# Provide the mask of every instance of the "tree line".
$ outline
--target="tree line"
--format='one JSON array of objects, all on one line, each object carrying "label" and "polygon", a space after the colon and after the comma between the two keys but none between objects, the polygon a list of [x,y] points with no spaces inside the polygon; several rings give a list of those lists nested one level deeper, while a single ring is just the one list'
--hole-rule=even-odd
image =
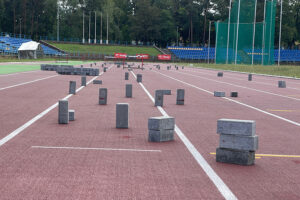
[{"label": "tree line", "polygon": [[[85,39],[88,39],[89,29],[89,17],[91,14],[91,39],[94,39],[95,15],[96,14],[97,39],[100,40],[100,19],[102,14],[102,32],[103,40],[106,40],[107,26],[107,18],[108,20],[108,30],[109,40],[118,41],[153,43],[163,47],[167,45],[180,43],[186,45],[193,46],[208,45],[209,22],[212,22],[211,31],[211,43],[214,44],[215,38],[215,32],[214,21],[225,20],[228,18],[228,12],[229,0],[0,0],[0,32],[7,32],[17,34],[24,34],[29,35],[34,39],[38,40],[40,36],[56,37],[57,29],[57,13],[59,10],[59,33],[60,39],[67,38],[82,38],[82,30],[83,12],[85,16]],[[300,41],[300,0],[283,0],[282,42],[285,47],[291,48]],[[280,8],[278,3],[276,17],[275,46],[278,44],[279,18],[279,14]],[[257,21],[261,21],[263,17],[262,7],[264,0],[258,0],[258,6]]]}]

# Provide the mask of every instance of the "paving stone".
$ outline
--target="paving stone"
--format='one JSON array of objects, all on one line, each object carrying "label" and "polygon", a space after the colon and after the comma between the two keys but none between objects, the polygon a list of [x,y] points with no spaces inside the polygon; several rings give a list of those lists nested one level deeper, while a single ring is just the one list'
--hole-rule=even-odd
[{"label": "paving stone", "polygon": [[138,84],[140,82],[142,82],[142,74],[137,74],[137,80]]},{"label": "paving stone", "polygon": [[74,121],[75,119],[75,110],[69,110],[69,121]]},{"label": "paving stone", "polygon": [[231,92],[231,95],[229,96],[234,97],[238,97],[238,92]]},{"label": "paving stone", "polygon": [[255,136],[256,132],[256,125],[255,121],[249,120],[245,120],[227,119],[219,119],[217,122],[217,133],[220,134],[227,134],[245,136]]},{"label": "paving stone", "polygon": [[217,97],[225,97],[225,92],[214,91],[214,96]]},{"label": "paving stone", "polygon": [[217,148],[216,151],[216,161],[219,162],[232,164],[245,165],[245,166],[254,165],[255,163],[255,152],[253,151],[247,151],[230,149],[222,148]]},{"label": "paving stone", "polygon": [[174,140],[174,130],[148,130],[148,141],[151,142],[165,142]]},{"label": "paving stone", "polygon": [[68,104],[68,100],[59,100],[58,111],[59,111],[58,114],[58,123],[61,124],[68,124],[69,122]]},{"label": "paving stone", "polygon": [[107,103],[107,91],[108,93],[107,88],[100,88],[99,91],[99,105],[106,105]]},{"label": "paving stone", "polygon": [[161,117],[150,117],[148,120],[148,130],[153,130],[174,129],[175,127],[175,118],[173,117],[159,116]]},{"label": "paving stone", "polygon": [[254,151],[258,149],[258,136],[244,136],[234,135],[220,134],[219,145],[220,148],[228,148],[232,149],[243,150]]},{"label": "paving stone", "polygon": [[102,84],[102,80],[93,80],[93,84]]},{"label": "paving stone", "polygon": [[217,76],[219,77],[223,77],[223,72],[218,72]]},{"label": "paving stone", "polygon": [[81,79],[81,86],[86,86],[86,76],[82,76]]},{"label": "paving stone", "polygon": [[69,94],[76,94],[76,81],[70,81],[69,86]]},{"label": "paving stone", "polygon": [[128,125],[129,123],[129,104],[127,103],[120,103],[116,104],[116,128],[122,128],[126,129],[130,126]]},{"label": "paving stone", "polygon": [[164,97],[163,92],[162,90],[156,90],[155,93],[155,106],[161,106],[162,108],[163,104],[163,95]]},{"label": "paving stone", "polygon": [[179,105],[184,105],[184,101],[185,91],[184,89],[177,89],[177,93],[176,104]]},{"label": "paving stone", "polygon": [[278,87],[281,88],[286,88],[286,82],[284,81],[278,81]]},{"label": "paving stone", "polygon": [[133,97],[132,96],[132,84],[126,84],[125,90],[126,90],[125,94],[126,92],[126,97],[129,98]]},{"label": "paving stone", "polygon": [[129,80],[129,72],[125,72],[125,80]]},{"label": "paving stone", "polygon": [[248,74],[248,81],[252,81],[252,74]]}]

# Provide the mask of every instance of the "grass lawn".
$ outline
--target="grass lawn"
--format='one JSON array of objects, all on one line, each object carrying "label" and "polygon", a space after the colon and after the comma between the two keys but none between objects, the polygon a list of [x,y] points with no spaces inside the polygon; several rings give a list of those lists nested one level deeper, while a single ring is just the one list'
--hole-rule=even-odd
[{"label": "grass lawn", "polygon": [[126,53],[129,55],[135,55],[139,53],[150,54],[148,55],[155,56],[161,53],[154,48],[152,47],[140,47],[124,46],[120,46],[92,45],[72,44],[66,44],[54,43],[48,42],[52,45],[55,46],[60,49],[68,52],[72,52],[91,53],[112,54],[117,53]]},{"label": "grass lawn", "polygon": [[18,58],[14,57],[0,57],[0,62],[29,62],[44,61],[54,61],[57,59],[53,58],[49,58],[35,59],[21,59],[19,60]]},{"label": "grass lawn", "polygon": [[0,74],[7,74],[20,72],[29,71],[38,70],[40,69],[40,65],[18,65],[15,64],[11,65],[0,65]]},{"label": "grass lawn", "polygon": [[[279,66],[275,65],[270,66],[252,65],[254,66],[248,65],[234,65],[226,64],[228,65],[216,64],[208,64],[196,63],[198,64],[193,64],[194,67],[200,67],[213,69],[228,70],[253,73],[264,74],[274,75],[283,76],[295,77],[300,78],[300,66],[283,65]],[[185,64],[188,65],[190,64]]]}]

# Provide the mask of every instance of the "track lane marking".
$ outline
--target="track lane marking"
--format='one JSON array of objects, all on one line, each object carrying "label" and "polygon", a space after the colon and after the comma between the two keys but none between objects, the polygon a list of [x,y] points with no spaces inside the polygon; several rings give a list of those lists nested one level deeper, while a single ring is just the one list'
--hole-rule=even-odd
[{"label": "track lane marking", "polygon": [[[284,118],[274,114],[268,112],[255,107],[244,103],[238,102],[240,101],[235,100],[225,97],[221,97],[221,99],[225,99],[227,100],[238,104],[252,109],[258,111],[267,115],[269,115],[275,118],[280,119],[289,123],[293,124],[297,126],[300,126],[300,123]],[[211,94],[213,94],[213,92],[211,92],[202,88],[196,86],[191,84],[178,79],[172,77],[156,71],[152,71],[161,75],[177,81],[194,88],[205,92]]]},{"label": "track lane marking", "polygon": [[155,150],[139,149],[127,149],[111,148],[97,148],[79,147],[69,147],[53,146],[31,146],[31,148],[42,149],[59,149],[76,150],[90,150],[107,151],[123,151],[140,152],[157,152],[161,153],[163,151],[159,150]]},{"label": "track lane marking", "polygon": [[[56,103],[54,104],[39,114],[24,124],[9,134],[0,140],[0,147],[12,139],[19,134],[24,130],[41,118],[51,111],[52,110],[58,106],[58,103]],[[102,72],[99,74],[100,75],[93,78],[89,81],[88,81],[86,85],[89,85],[92,81],[96,79],[104,73]],[[63,100],[66,100],[70,98],[74,94],[70,94],[63,98]],[[78,92],[84,88],[86,86],[82,86],[75,91]],[[109,67],[108,69],[110,69]]]},{"label": "track lane marking", "polygon": [[[262,157],[273,157],[288,158],[300,158],[300,155],[285,155],[271,154],[255,154],[255,156]],[[216,153],[214,152],[209,153],[212,155],[216,155]]]},{"label": "track lane marking", "polygon": [[230,83],[222,81],[218,81],[213,79],[203,77],[196,75],[180,72],[174,71],[174,72],[183,74],[191,76],[198,77],[202,79],[205,79],[211,81],[229,85],[241,88],[251,90],[258,92],[259,92],[272,95],[281,97],[290,99],[298,101],[300,101],[300,99],[288,96],[278,94],[274,93],[261,90],[256,89],[243,86],[237,85]]},{"label": "track lane marking", "polygon": [[[237,198],[223,181],[216,173],[199,152],[195,147],[189,140],[176,124],[175,125],[175,131],[181,140],[192,155],[196,161],[201,167],[206,174],[226,200],[237,200]],[[139,84],[154,104],[155,100],[149,92],[141,82]],[[158,106],[157,108],[161,113],[164,116],[169,116],[162,107]],[[131,72],[136,79],[136,76],[132,70]]]},{"label": "track lane marking", "polygon": [[36,82],[43,80],[49,79],[60,75],[54,75],[52,76],[47,77],[39,79],[38,79],[31,81],[25,82],[18,84],[14,85],[1,88],[0,87],[0,91],[11,88],[14,88],[15,87],[24,85]]}]

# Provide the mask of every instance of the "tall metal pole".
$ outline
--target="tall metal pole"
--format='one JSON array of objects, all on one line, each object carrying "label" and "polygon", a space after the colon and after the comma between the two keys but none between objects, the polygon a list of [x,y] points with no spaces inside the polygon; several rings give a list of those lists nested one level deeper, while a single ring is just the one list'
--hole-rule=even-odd
[{"label": "tall metal pole", "polygon": [[229,11],[228,26],[227,45],[226,61],[226,64],[228,64],[229,49],[229,45],[230,33],[230,28],[231,14],[231,8],[232,0],[230,0]]},{"label": "tall metal pole", "polygon": [[85,39],[84,26],[84,10],[83,12],[83,34],[82,43],[84,44],[85,43]]},{"label": "tall metal pole", "polygon": [[238,2],[238,14],[237,25],[237,29],[236,44],[235,59],[235,66],[237,63],[237,52],[238,46],[239,32],[239,26],[240,12],[240,0]]},{"label": "tall metal pole", "polygon": [[215,22],[217,23],[216,32],[215,46],[215,63],[216,65],[217,51],[217,45],[218,37],[218,33],[219,21]]},{"label": "tall metal pole", "polygon": [[280,16],[280,24],[279,37],[279,41],[278,56],[278,66],[280,66],[280,62],[281,50],[281,40],[282,26],[282,14],[283,0],[281,0]]},{"label": "tall metal pole", "polygon": [[255,0],[255,6],[254,17],[253,30],[253,34],[252,49],[252,66],[254,63],[254,53],[255,39],[256,24],[256,19],[257,5],[257,0]]},{"label": "tall metal pole", "polygon": [[20,37],[21,39],[21,34],[22,34],[21,30],[22,18],[21,17],[19,18],[20,24]]},{"label": "tall metal pole", "polygon": [[177,28],[177,46],[179,46],[178,43],[178,25]]},{"label": "tall metal pole", "polygon": [[109,28],[108,21],[108,12],[107,14],[107,37],[106,44],[108,44],[108,31],[109,33],[108,28]]},{"label": "tall metal pole", "polygon": [[265,43],[265,36],[266,20],[266,0],[264,2],[264,13],[263,28],[262,43],[262,63],[260,64],[264,65],[264,59]]},{"label": "tall metal pole", "polygon": [[102,44],[102,11],[101,13],[101,25],[100,30],[101,28],[100,33],[100,44]]},{"label": "tall metal pole", "polygon": [[271,39],[272,33],[273,19],[272,20],[273,14],[273,5],[274,1],[272,0],[271,7],[270,23],[269,34],[269,44],[268,59],[268,64],[270,64],[271,50]]},{"label": "tall metal pole", "polygon": [[91,41],[90,38],[90,30],[91,16],[91,11],[89,11],[89,37],[88,41],[89,45]]},{"label": "tall metal pole", "polygon": [[211,21],[209,21],[209,32],[208,45],[208,65],[210,61],[210,43],[211,29]]},{"label": "tall metal pole", "polygon": [[59,41],[59,1],[57,1],[57,41]]},{"label": "tall metal pole", "polygon": [[97,18],[96,14],[96,10],[95,13],[95,33],[94,38],[95,36],[94,40],[94,44],[98,43],[97,42],[96,35],[96,16]]}]

